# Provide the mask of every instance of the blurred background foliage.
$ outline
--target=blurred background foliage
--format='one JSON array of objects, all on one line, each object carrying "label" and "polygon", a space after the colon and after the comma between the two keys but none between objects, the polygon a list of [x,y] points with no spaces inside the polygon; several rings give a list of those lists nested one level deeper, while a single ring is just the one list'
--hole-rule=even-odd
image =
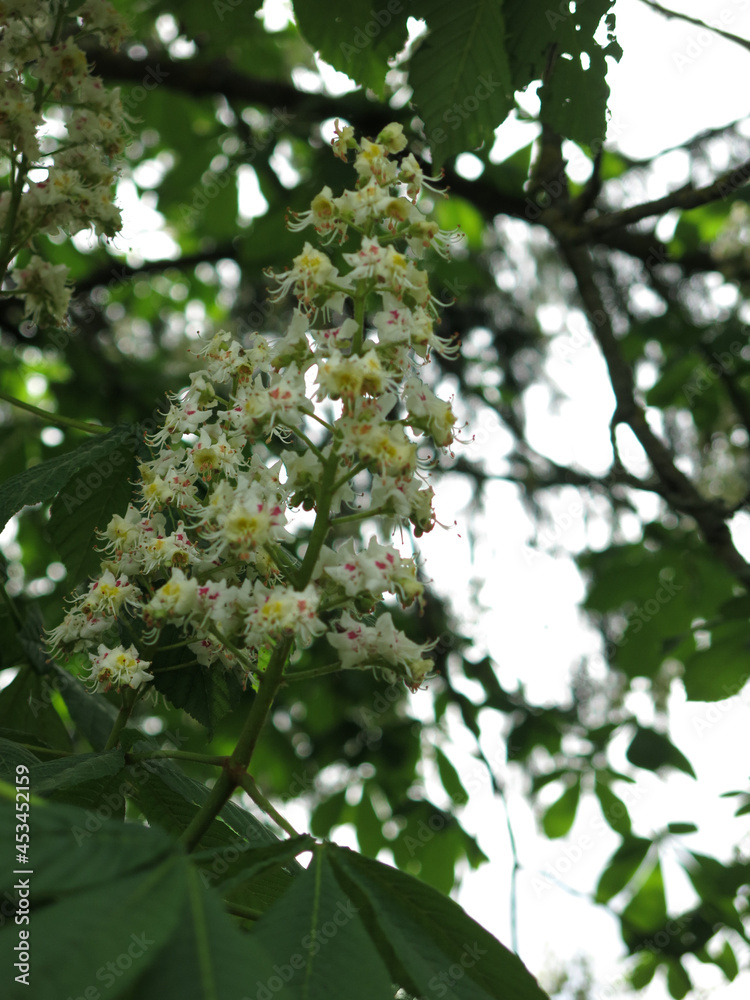
[{"label": "blurred background foliage", "polygon": [[[500,478],[514,485],[546,550],[561,498],[580,504],[583,519],[607,524],[606,536],[575,554],[588,585],[584,611],[601,631],[604,656],[576,668],[565,703],[531,703],[522,686],[504,689],[492,660],[477,655],[445,596],[430,590],[424,613],[410,616],[409,633],[420,642],[438,638],[429,698],[378,685],[356,671],[288,685],[253,761],[254,777],[275,802],[303,804],[314,836],[328,837],[349,823],[364,854],[384,857],[446,892],[486,855],[460,819],[469,794],[450,758],[450,729],[460,723],[474,738],[478,765],[501,797],[508,773],[521,776],[544,835],[558,839],[572,828],[582,796],[594,796],[620,843],[602,873],[593,901],[618,915],[635,988],[647,986],[660,967],[676,999],[690,990],[688,955],[716,963],[730,981],[738,974],[735,946],[746,938],[748,862],[681,852],[697,903],[686,913],[669,912],[659,858],[666,838],[689,838],[692,826],[678,823],[650,838],[634,834],[624,797],[638,770],[694,772],[667,732],[666,703],[672,685],[682,683],[693,700],[720,701],[743,690],[750,639],[747,566],[728,541],[725,524],[748,500],[750,365],[744,296],[749,279],[748,131],[740,122],[687,142],[688,183],[698,190],[732,175],[705,203],[691,204],[684,192],[633,218],[622,211],[647,202],[656,166],[604,148],[605,55],[618,57],[609,19],[606,47],[590,40],[611,5],[591,0],[582,8],[589,56],[598,68],[596,98],[582,111],[589,76],[576,77],[585,60],[549,75],[550,26],[545,3],[504,3],[510,62],[477,48],[472,73],[498,73],[498,89],[439,144],[433,138],[451,98],[428,90],[438,70],[435,39],[450,28],[450,4],[404,3],[371,44],[341,43],[370,5],[296,2],[296,23],[268,28],[252,0],[119,0],[135,38],[118,52],[91,50],[89,57],[108,84],[120,86],[133,131],[119,185],[127,226],[111,243],[81,237],[49,241],[45,254],[70,268],[78,286],[68,329],[38,329],[23,322],[19,301],[0,301],[0,390],[49,412],[132,430],[138,442],[165,408],[165,394],[184,387],[198,341],[218,330],[275,332],[285,328],[285,309],[269,306],[263,269],[283,270],[305,241],[283,225],[290,209],[303,210],[325,183],[335,191],[350,183],[350,168],[332,158],[327,141],[334,117],[373,137],[388,120],[400,120],[424,163],[442,163],[451,197],[432,206],[442,226],[466,234],[451,262],[433,261],[433,292],[445,303],[444,334],[458,333],[465,349],[456,360],[434,359],[441,395],[454,394],[460,419],[479,427],[490,412],[506,431],[476,459],[459,449],[434,472],[435,481],[467,480],[478,512],[488,483]],[[543,388],[553,409],[564,400],[553,365],[569,320],[588,311],[580,253],[608,316],[610,374],[619,385],[617,422],[628,422],[627,389],[663,443],[666,459],[637,466],[614,452],[609,468],[591,468],[583,441],[569,462],[557,462],[529,442],[527,424],[530,391]],[[13,668],[31,657],[33,668],[0,693],[0,728],[25,731],[23,713],[48,690],[35,637],[62,618],[61,599],[81,584],[91,564],[65,554],[65,535],[43,502],[23,511],[4,536],[2,573],[26,629],[27,644],[12,639],[0,645],[0,667]],[[140,723],[154,739],[203,752],[230,753],[250,695],[227,685],[200,705],[181,695],[189,714],[162,701],[141,707]],[[85,437],[0,402],[0,482],[76,448]],[[543,80],[540,140],[502,160],[492,155],[492,130],[508,112],[513,91]],[[49,746],[71,746],[70,708],[56,691],[44,702]],[[323,83],[313,49],[368,87],[333,96]],[[574,139],[590,180],[567,181],[561,139]],[[507,761],[485,759],[479,727],[489,724],[505,737]],[[631,691],[647,692],[654,709],[648,726],[627,706]],[[585,966],[557,985],[563,996],[585,996]],[[628,773],[613,767],[608,747],[626,734]],[[430,34],[409,42],[405,14],[427,18]],[[661,587],[670,597],[645,621],[636,613]],[[469,180],[455,157],[471,150],[479,176]],[[321,662],[315,645],[299,661],[301,668]],[[750,810],[747,793],[738,790],[738,815]],[[692,492],[669,474],[675,466],[693,485]],[[671,236],[656,223],[671,211]],[[10,636],[8,606],[0,624]],[[125,510],[123,491],[111,502]]]}]

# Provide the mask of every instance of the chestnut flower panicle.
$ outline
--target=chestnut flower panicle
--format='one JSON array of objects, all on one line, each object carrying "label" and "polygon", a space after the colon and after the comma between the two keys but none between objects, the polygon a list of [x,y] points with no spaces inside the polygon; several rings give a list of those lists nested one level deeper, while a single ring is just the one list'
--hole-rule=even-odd
[{"label": "chestnut flower panicle", "polygon": [[[444,253],[447,239],[414,205],[423,176],[414,157],[398,160],[406,144],[401,127],[393,123],[371,142],[338,125],[333,149],[344,160],[353,151],[357,185],[337,197],[326,187],[290,228],[314,227],[329,244],[332,235],[353,245],[335,264],[326,251],[307,242],[290,269],[274,276],[273,299],[297,301],[286,335],[270,340],[256,333],[243,345],[221,330],[199,352],[205,367],[192,374],[188,390],[173,397],[163,428],[147,439],[154,457],[140,466],[139,504],[114,517],[101,535],[105,557],[100,577],[78,598],[49,640],[58,652],[89,652],[91,680],[98,685],[139,686],[158,676],[161,635],[167,625],[172,649],[176,630],[187,655],[196,658],[183,669],[230,669],[257,688],[270,650],[292,638],[298,650],[324,638],[342,669],[371,669],[416,690],[433,668],[429,645],[412,642],[396,626],[390,612],[370,615],[388,593],[406,606],[421,601],[423,590],[416,562],[383,537],[360,538],[360,524],[380,521],[382,537],[409,522],[417,535],[430,530],[435,521],[421,444],[431,438],[430,452],[451,446],[456,436],[454,411],[418,377],[433,350],[452,358],[457,348],[436,335],[437,308],[421,258],[427,246]],[[132,637],[135,644],[124,650],[120,635]],[[303,512],[316,514],[311,530]],[[419,226],[419,248],[411,247]]]},{"label": "chestnut flower panicle", "polygon": [[[123,20],[107,0],[87,0],[82,4],[64,0],[0,0],[0,171],[8,176],[8,189],[0,195],[0,294],[12,294],[25,300],[25,315],[37,324],[65,324],[71,292],[66,265],[52,265],[44,259],[39,236],[56,237],[61,229],[71,235],[92,227],[99,236],[112,237],[121,229],[121,214],[114,201],[117,158],[123,153],[131,133],[118,88],[107,88],[91,71],[85,53],[78,43],[82,36],[95,35],[100,43],[117,49],[127,36]],[[7,269],[12,266],[12,284],[3,289]]]}]

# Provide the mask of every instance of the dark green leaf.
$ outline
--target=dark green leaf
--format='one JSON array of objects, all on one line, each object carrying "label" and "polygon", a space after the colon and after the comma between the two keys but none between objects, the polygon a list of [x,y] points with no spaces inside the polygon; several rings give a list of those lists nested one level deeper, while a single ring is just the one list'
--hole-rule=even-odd
[{"label": "dark green leaf", "polygon": [[455,903],[435,890],[403,873],[342,848],[326,845],[318,851],[328,856],[337,880],[354,904],[372,942],[388,969],[391,980],[415,995],[431,995],[430,981],[456,963],[465,970],[465,974],[451,989],[456,1000],[509,1000],[545,1000],[545,996],[519,959],[472,919]]},{"label": "dark green leaf", "polygon": [[688,834],[697,832],[698,828],[694,823],[688,822],[669,822],[667,825],[667,830],[673,834]]},{"label": "dark green leaf", "polygon": [[671,742],[666,736],[653,730],[642,727],[638,727],[635,735],[626,753],[627,759],[636,766],[656,772],[661,767],[672,767],[680,770],[692,777],[697,777],[689,761]]},{"label": "dark green leaf", "polygon": [[599,801],[603,816],[610,827],[616,832],[626,837],[630,832],[632,826],[627,808],[620,798],[613,793],[606,781],[603,780],[598,772],[595,783],[595,793]]},{"label": "dark green leaf", "polygon": [[469,796],[461,781],[457,771],[453,765],[439,748],[435,747],[435,753],[440,777],[443,787],[451,799],[454,805],[464,805],[468,802]]},{"label": "dark green leaf", "polygon": [[194,856],[195,861],[201,866],[204,883],[221,888],[222,892],[226,892],[261,873],[293,860],[298,854],[311,849],[314,845],[314,839],[306,834],[265,847],[253,848],[246,842],[235,845],[234,853],[238,856],[229,855],[224,847],[216,848]]},{"label": "dark green leaf", "polygon": [[[234,1000],[249,994],[255,996],[259,984],[270,982],[275,973],[270,959],[255,940],[239,931],[223,908],[218,897],[203,886],[199,875],[191,865],[186,865],[186,898],[176,930],[137,985],[135,993],[140,1000],[162,1000],[166,997],[179,997],[185,1000]],[[283,990],[272,995],[281,999],[290,996]]]},{"label": "dark green leaf", "polygon": [[552,838],[561,837],[568,833],[574,823],[580,795],[580,776],[576,776],[572,785],[565,790],[558,800],[548,807],[542,818],[543,829],[547,837]]},{"label": "dark green leaf", "polygon": [[79,680],[57,665],[53,677],[73,721],[80,732],[97,752],[102,750],[106,744],[117,716],[117,711],[102,695],[89,692]]},{"label": "dark green leaf", "polygon": [[52,703],[52,688],[47,676],[41,676],[29,666],[23,666],[11,683],[0,692],[0,724],[13,728],[25,730],[36,734],[45,745],[62,750],[70,750],[71,746],[70,736]]},{"label": "dark green leaf", "polygon": [[626,942],[632,937],[657,931],[663,927],[667,918],[666,902],[662,872],[660,863],[657,859],[621,914],[622,929]]},{"label": "dark green leaf", "polygon": [[668,963],[667,974],[667,985],[670,995],[677,1000],[682,1000],[689,993],[692,988],[692,982],[678,959],[670,959]]},{"label": "dark green leaf", "polygon": [[410,60],[409,80],[435,164],[440,165],[447,159],[461,152],[490,146],[494,138],[494,129],[504,121],[512,107],[512,92],[508,59],[505,48],[505,28],[501,6],[493,0],[468,0],[459,7],[450,0],[420,0],[419,9],[428,22],[428,34]]},{"label": "dark green leaf", "polygon": [[641,838],[627,837],[611,858],[600,877],[594,900],[598,903],[606,903],[626,886],[643,862],[651,845],[651,841]]},{"label": "dark green leaf", "polygon": [[[173,857],[150,869],[116,880],[109,874],[99,884],[38,909],[33,920],[33,952],[31,980],[35,1000],[59,1000],[68,996],[80,997],[95,983],[107,988],[117,984],[119,991],[133,983],[157,957],[160,950],[170,938],[184,909],[185,889],[184,866],[188,864],[185,858]],[[18,928],[9,921],[0,933],[0,950],[5,968],[12,968],[13,948],[18,942]],[[13,999],[28,996],[28,988],[15,981],[6,996]],[[75,859],[75,854],[65,852],[69,866]]]},{"label": "dark green leaf", "polygon": [[[133,429],[128,425],[120,425],[103,435],[98,435],[85,441],[75,449],[31,468],[0,485],[0,530],[6,524],[9,518],[23,507],[48,500],[69,484],[76,473],[87,466],[104,462],[126,442],[133,441]],[[67,503],[76,504],[80,499],[74,494],[68,496]],[[86,488],[82,482],[82,489]],[[63,495],[62,502],[66,502]],[[54,423],[54,418],[49,422]]]},{"label": "dark green leaf", "polygon": [[364,1000],[385,1000],[392,995],[389,971],[370,939],[357,906],[335,876],[327,851],[317,849],[311,865],[294,883],[287,893],[265,913],[252,933],[251,939],[262,947],[280,969],[292,995],[302,1000],[351,1000],[352,983],[356,983],[356,995]]},{"label": "dark green leaf", "polygon": [[70,756],[66,758],[37,765],[34,769],[32,786],[35,794],[42,795],[52,791],[61,791],[98,778],[111,776],[120,772],[125,767],[125,759],[121,750],[116,749],[103,753],[90,753]]},{"label": "dark green leaf", "polygon": [[[172,851],[172,843],[162,831],[135,824],[108,821],[108,803],[103,800],[100,814],[34,797],[31,804],[34,857],[34,889],[40,898],[61,893],[77,892],[113,879],[131,875],[159,861]],[[4,802],[0,807],[0,829],[3,835],[0,851],[7,852],[11,850],[15,813]],[[5,890],[12,882],[12,864],[4,852],[1,859],[7,862],[0,873],[0,886]]]},{"label": "dark green leaf", "polygon": [[685,669],[683,680],[688,699],[694,701],[715,701],[728,698],[740,693],[748,679],[748,655],[750,651],[750,626],[747,619],[726,622],[711,632],[711,647],[697,650],[685,660]]},{"label": "dark green leaf", "polygon": [[130,481],[134,468],[134,452],[123,446],[111,450],[108,454],[75,471],[74,475],[65,483],[50,510],[49,533],[68,572],[67,578],[69,585],[73,586],[88,576],[98,576],[101,556],[96,549],[98,543],[97,532],[104,529],[114,514],[124,515],[130,501],[132,489]]},{"label": "dark green leaf", "polygon": [[385,76],[389,69],[388,60],[402,49],[407,39],[406,19],[408,12],[402,3],[373,5],[371,0],[333,0],[327,4],[325,16],[321,16],[320,5],[313,0],[294,0],[294,9],[300,31],[314,49],[318,50],[323,58],[338,70],[345,73],[352,79],[382,96],[385,90]]}]

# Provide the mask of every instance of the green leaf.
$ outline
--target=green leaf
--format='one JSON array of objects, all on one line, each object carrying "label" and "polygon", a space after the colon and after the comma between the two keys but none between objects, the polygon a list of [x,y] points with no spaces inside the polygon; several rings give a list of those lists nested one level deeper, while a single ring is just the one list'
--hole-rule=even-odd
[{"label": "green leaf", "polygon": [[39,759],[31,752],[13,742],[0,737],[0,779],[13,782],[15,778],[15,770],[17,765],[24,765],[31,768],[39,764]]},{"label": "green leaf", "polygon": [[659,959],[655,953],[651,952],[644,952],[639,955],[638,964],[632,969],[629,975],[629,979],[634,989],[641,990],[645,988],[653,979],[659,965]]},{"label": "green leaf", "polygon": [[669,833],[680,835],[681,834],[690,834],[698,831],[698,827],[694,823],[688,822],[669,822],[667,825],[667,829]]},{"label": "green leaf", "polygon": [[[38,898],[80,891],[103,883],[110,879],[119,879],[156,864],[172,852],[173,844],[162,831],[140,825],[109,821],[89,811],[45,800],[32,795],[31,815],[34,855],[34,890]],[[4,802],[0,807],[0,855],[4,864],[0,876],[0,889],[6,890],[12,883],[11,847],[16,813]]]},{"label": "green leaf", "polygon": [[645,859],[651,845],[651,840],[633,837],[627,837],[615,852],[600,877],[595,896],[595,901],[600,904],[606,903],[620,892],[629,882]]},{"label": "green leaf", "polygon": [[[119,879],[109,876],[97,885],[40,908],[33,915],[33,937],[30,980],[35,1000],[59,1000],[66,997],[81,997],[95,983],[108,988],[117,984],[118,994],[132,984],[157,957],[160,950],[170,938],[184,909],[184,866],[188,864],[185,858],[173,857],[153,868]],[[0,933],[0,953],[5,968],[12,968],[14,945],[18,945],[18,927],[9,921]],[[15,981],[5,995],[11,1000],[28,995],[28,988]],[[65,851],[69,865],[75,862],[75,854]]]},{"label": "green leaf", "polygon": [[597,772],[595,783],[595,793],[599,801],[603,816],[610,827],[616,832],[624,836],[628,835],[631,830],[631,822],[627,808],[620,798],[612,792],[609,786],[601,776],[601,772]]},{"label": "green leaf", "polygon": [[565,790],[558,800],[548,807],[542,818],[542,825],[546,836],[552,839],[564,836],[569,832],[574,823],[580,796],[580,776],[576,776],[572,785]]},{"label": "green leaf", "polygon": [[653,730],[638,726],[633,739],[626,753],[627,759],[636,766],[656,772],[661,767],[672,767],[680,770],[692,777],[697,777],[689,761],[671,742],[666,736]]},{"label": "green leaf", "polygon": [[434,750],[438,767],[441,782],[445,790],[451,799],[454,805],[464,805],[468,802],[469,796],[461,781],[457,771],[453,765],[439,748],[435,747]]},{"label": "green leaf", "polygon": [[343,817],[345,812],[347,813],[351,811],[353,816],[353,810],[348,805],[346,799],[346,790],[344,789],[333,794],[318,805],[313,812],[310,825],[311,832],[318,837],[327,837],[334,827],[346,821]]},{"label": "green leaf", "polygon": [[108,777],[119,773],[125,766],[125,759],[121,750],[117,749],[102,753],[91,753],[76,755],[38,765],[34,768],[32,786],[35,794],[44,795],[52,791],[59,792],[102,777]]},{"label": "green leaf", "polygon": [[683,680],[688,699],[692,701],[717,701],[739,694],[747,682],[748,674],[747,666],[750,649],[750,627],[745,619],[724,623],[711,631],[711,647],[696,651],[686,659]]},{"label": "green leaf", "polygon": [[692,988],[692,982],[678,959],[671,958],[668,960],[667,975],[667,985],[670,995],[677,1000],[682,1000],[689,993]]},{"label": "green leaf", "polygon": [[362,852],[370,857],[376,857],[380,849],[388,844],[382,830],[382,823],[374,808],[371,797],[371,789],[376,786],[367,781],[363,787],[361,799],[356,808],[356,816],[355,823],[358,843]]},{"label": "green leaf", "polygon": [[643,934],[655,932],[663,927],[667,918],[666,902],[662,872],[658,858],[621,914],[623,936],[626,942]]},{"label": "green leaf", "polygon": [[175,707],[183,709],[208,730],[210,738],[217,723],[240,704],[242,693],[241,684],[233,674],[194,663],[178,670],[163,669],[172,662],[177,663],[186,660],[186,649],[170,651],[171,656],[167,657],[163,654],[157,654],[151,663],[154,676],[153,687],[164,695]]},{"label": "green leaf", "polygon": [[[0,530],[7,523],[8,519],[24,507],[48,500],[64,488],[69,488],[76,473],[87,466],[103,463],[127,441],[134,441],[133,430],[130,425],[119,425],[107,433],[87,440],[73,450],[35,466],[8,480],[0,486]],[[68,495],[68,503],[77,503],[78,497]],[[82,480],[82,487],[87,488]]]},{"label": "green leaf", "polygon": [[739,973],[739,968],[736,956],[729,942],[724,942],[723,948],[718,955],[712,957],[712,961],[721,969],[728,981],[733,981]]},{"label": "green leaf", "polygon": [[[606,127],[606,107],[609,89],[606,83],[606,54],[618,59],[622,52],[612,38],[613,21],[608,23],[608,45],[603,49],[595,38],[598,27],[612,5],[613,0],[589,0],[584,4],[561,8],[534,0],[505,0],[503,7],[507,26],[507,50],[510,57],[514,90],[524,90],[532,81],[547,78],[544,86],[540,89],[541,107],[540,118],[562,136],[586,145],[597,143],[604,138]],[[554,52],[554,61],[550,60],[550,51]]]},{"label": "green leaf", "polygon": [[42,677],[29,666],[23,666],[11,683],[0,692],[0,725],[28,731],[35,734],[48,746],[62,750],[71,750],[71,740],[66,728],[52,704],[50,685],[46,676]]},{"label": "green leaf", "polygon": [[[139,808],[151,825],[157,824],[177,839],[184,832],[200,808],[193,800],[193,796],[185,794],[182,789],[176,790],[166,777],[164,768],[161,761],[151,760],[127,768],[128,777],[132,784],[134,792],[133,797]],[[214,819],[200,841],[200,848],[209,848],[226,845],[236,839],[230,829],[218,819]]]},{"label": "green leaf", "polygon": [[78,679],[56,665],[54,679],[71,717],[78,730],[89,742],[94,749],[100,751],[104,749],[117,717],[117,711],[102,695],[89,692]]},{"label": "green leaf", "polygon": [[411,58],[409,66],[409,82],[413,89],[418,112],[424,123],[426,135],[436,166],[458,153],[492,145],[495,129],[504,121],[512,108],[512,92],[508,59],[505,49],[505,27],[501,5],[493,0],[468,0],[460,6],[449,0],[421,0],[414,15],[427,18],[428,33]]},{"label": "green leaf", "polygon": [[78,469],[64,485],[51,507],[48,528],[51,539],[68,571],[67,580],[71,587],[89,576],[98,576],[101,556],[96,547],[98,542],[97,531],[103,530],[115,514],[124,515],[130,501],[132,489],[130,481],[134,468],[134,452],[123,446],[111,450],[107,456]]},{"label": "green leaf", "polygon": [[315,855],[326,854],[339,885],[353,904],[393,982],[416,996],[433,996],[434,980],[455,964],[464,970],[464,976],[455,980],[450,993],[455,1000],[509,1000],[546,1000],[545,995],[518,958],[464,912],[456,903],[425,884],[397,870],[333,845],[324,845]]},{"label": "green leaf", "polygon": [[[249,994],[255,996],[257,986],[251,984],[268,982],[274,974],[271,960],[256,941],[240,932],[225,911],[218,897],[203,886],[198,873],[192,865],[187,865],[185,873],[186,897],[176,930],[143,977],[138,981],[134,994],[141,1000],[162,1000],[166,997],[177,997],[184,1000],[236,1000]],[[283,991],[273,996],[283,998],[289,994]]]},{"label": "green leaf", "polygon": [[406,22],[409,11],[401,2],[375,5],[369,0],[331,0],[327,2],[324,16],[317,0],[294,0],[294,11],[301,34],[321,56],[336,69],[383,97],[385,90],[385,76],[389,69],[388,60],[403,48],[408,38]]},{"label": "green leaf", "polygon": [[315,841],[308,835],[303,835],[260,848],[252,848],[249,843],[242,843],[236,847],[237,857],[227,857],[227,852],[224,847],[212,849],[193,856],[202,869],[202,875],[205,885],[211,883],[224,892],[231,890],[259,874],[292,860],[299,854],[313,848]]},{"label": "green leaf", "polygon": [[318,849],[309,868],[297,878],[288,892],[265,913],[252,932],[251,939],[262,947],[279,968],[293,996],[299,1000],[351,1000],[352,984],[356,984],[356,995],[363,1000],[384,1000],[393,995],[388,969],[369,937],[358,908],[336,878],[326,850]]}]

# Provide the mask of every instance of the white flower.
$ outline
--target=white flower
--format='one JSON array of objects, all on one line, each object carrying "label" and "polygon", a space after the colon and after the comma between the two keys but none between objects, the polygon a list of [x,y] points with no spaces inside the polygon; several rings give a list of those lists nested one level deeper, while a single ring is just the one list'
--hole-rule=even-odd
[{"label": "white flower", "polygon": [[153,622],[164,620],[187,619],[198,610],[198,581],[194,578],[188,578],[181,569],[177,568],[172,570],[171,578],[155,592],[150,601],[144,606],[143,613],[146,621]]},{"label": "white flower", "polygon": [[245,633],[248,644],[258,647],[267,644],[269,638],[278,638],[285,635],[297,634],[303,644],[308,643],[313,636],[323,632],[326,628],[317,616],[319,601],[319,595],[314,585],[310,585],[300,592],[283,586],[277,586],[272,589],[267,588],[258,581],[255,585],[253,596],[255,603],[247,615]]},{"label": "white flower", "polygon": [[103,613],[114,617],[128,605],[135,607],[140,604],[141,592],[139,588],[128,582],[128,576],[122,575],[116,579],[111,571],[107,570],[101,577],[90,585],[89,593],[85,597],[81,603],[80,610],[89,616],[96,616]]},{"label": "white flower", "polygon": [[62,325],[65,321],[72,292],[71,287],[66,284],[69,272],[65,264],[53,265],[37,256],[32,256],[25,268],[13,272],[13,277],[18,285],[17,291],[25,298],[25,315],[35,323],[50,321]]},{"label": "white flower", "polygon": [[132,645],[126,650],[121,644],[111,649],[100,643],[97,656],[89,652],[91,667],[89,680],[94,681],[98,690],[108,690],[114,687],[119,688],[125,685],[135,689],[152,680],[153,676],[146,671],[151,662],[141,661],[136,648]]}]

